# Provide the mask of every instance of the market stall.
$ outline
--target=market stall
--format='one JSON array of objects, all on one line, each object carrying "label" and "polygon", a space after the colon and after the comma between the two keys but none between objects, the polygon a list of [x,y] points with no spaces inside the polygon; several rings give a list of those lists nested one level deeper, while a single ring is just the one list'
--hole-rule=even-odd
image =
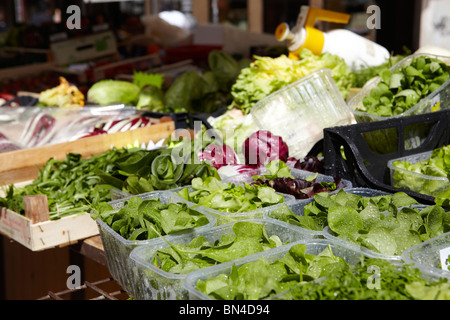
[{"label": "market stall", "polygon": [[[215,26],[202,27],[192,42],[149,52],[138,58],[120,59],[113,33],[103,32],[53,44],[52,76],[59,81],[35,92],[28,89],[4,93],[0,117],[0,235],[0,260],[5,299],[74,300],[244,300],[248,301],[301,300],[450,300],[449,268],[450,244],[450,54],[443,48],[424,48],[395,55],[375,41],[344,28],[327,32],[316,29],[316,21],[346,25],[351,15],[303,5],[294,26],[281,22],[273,34],[248,33]],[[241,36],[249,42],[268,44],[254,46],[248,56],[241,54],[242,46],[232,45]],[[223,39],[220,45],[214,36],[200,46],[206,29]]]}]

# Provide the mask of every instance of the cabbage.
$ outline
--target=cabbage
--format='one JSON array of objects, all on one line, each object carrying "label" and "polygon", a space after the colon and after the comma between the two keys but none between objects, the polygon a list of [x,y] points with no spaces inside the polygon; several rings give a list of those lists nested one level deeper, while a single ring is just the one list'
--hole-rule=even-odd
[{"label": "cabbage", "polygon": [[97,82],[91,86],[87,93],[87,97],[88,101],[102,105],[108,105],[118,103],[135,106],[138,100],[140,92],[140,88],[133,83],[126,81],[119,80],[105,79]]},{"label": "cabbage", "polygon": [[346,64],[343,58],[327,52],[315,56],[309,49],[303,49],[299,55],[299,60],[290,59],[285,54],[275,58],[268,57],[254,56],[255,61],[251,63],[249,67],[242,69],[235,83],[232,87],[231,92],[234,100],[228,108],[239,108],[247,115],[255,103],[272,93],[293,82],[311,73],[320,69],[327,68],[331,69],[333,78],[344,99],[346,98],[354,80],[354,75]]}]

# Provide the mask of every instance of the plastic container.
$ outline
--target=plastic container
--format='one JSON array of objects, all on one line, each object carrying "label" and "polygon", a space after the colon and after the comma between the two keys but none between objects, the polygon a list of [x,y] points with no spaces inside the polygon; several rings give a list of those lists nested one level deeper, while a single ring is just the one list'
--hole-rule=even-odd
[{"label": "plastic container", "polygon": [[213,278],[221,274],[230,274],[231,268],[234,264],[238,268],[243,265],[263,257],[272,262],[282,258],[294,244],[304,243],[307,247],[306,253],[309,254],[317,255],[329,246],[335,256],[343,258],[347,263],[355,265],[360,261],[361,255],[364,255],[373,258],[377,258],[387,260],[397,265],[399,261],[393,261],[376,254],[367,253],[346,245],[345,243],[339,243],[324,239],[313,239],[311,240],[303,240],[268,251],[260,253],[215,266],[206,269],[195,271],[187,275],[186,279],[183,283],[183,287],[189,292],[189,300],[215,300],[196,289],[196,284],[198,280],[205,280]]},{"label": "plastic container", "polygon": [[[221,225],[240,220],[247,219],[259,219],[263,218],[264,214],[273,210],[279,206],[284,203],[288,205],[294,201],[295,201],[295,197],[287,194],[283,194],[284,200],[282,203],[276,204],[250,211],[235,213],[229,213],[218,210],[204,206],[201,206],[195,203],[189,201],[183,198],[174,191],[174,195],[177,202],[181,202],[180,201],[188,203],[189,206],[195,206],[195,208],[201,208],[202,212],[206,212],[213,216],[217,219],[217,225]],[[191,192],[192,188],[188,187]]]},{"label": "plastic container", "polygon": [[[171,273],[162,270],[152,264],[153,257],[158,250],[165,249],[170,247],[168,243],[164,241],[159,241],[151,245],[139,246],[132,251],[130,257],[132,261],[132,271],[135,279],[131,293],[134,298],[138,300],[184,300],[188,298],[188,293],[183,287],[182,283],[187,275]],[[307,239],[312,239],[311,235],[298,229],[282,223],[257,219],[244,220],[262,224],[264,225],[268,236],[277,235],[283,243],[292,242]],[[195,238],[202,236],[210,243],[220,240],[223,235],[232,234],[234,236],[233,227],[236,222],[231,223],[205,230],[197,231],[190,233],[176,239],[171,240],[171,244],[188,244]]]},{"label": "plastic container", "polygon": [[251,114],[258,128],[270,131],[274,135],[281,136],[288,146],[290,156],[299,159],[304,158],[317,142],[323,138],[323,128],[350,124],[352,120],[351,111],[340,93],[334,80],[330,69],[326,68],[316,71],[288,85],[257,102],[251,110]]},{"label": "plastic container", "polygon": [[[111,228],[104,222],[99,217],[96,221],[98,225],[100,234],[102,241],[107,262],[107,266],[113,278],[121,285],[123,289],[129,292],[133,283],[131,280],[132,274],[130,270],[130,261],[129,256],[132,250],[137,246],[151,244],[160,239],[158,238],[138,241],[125,239]],[[159,198],[164,203],[177,203],[176,199],[174,199],[174,195],[170,192],[164,191],[159,191],[135,196],[145,200]],[[216,218],[207,213],[202,211],[201,208],[195,208],[195,210],[203,214],[208,218],[209,224],[196,228],[200,230],[211,228],[216,224]],[[129,197],[122,199],[110,202],[110,205],[115,209],[121,208]],[[184,232],[163,236],[167,239],[173,239],[191,231]]]},{"label": "plastic container", "polygon": [[450,180],[446,177],[431,176],[411,171],[395,166],[395,161],[406,161],[414,164],[429,159],[433,151],[423,152],[419,154],[393,159],[388,161],[387,165],[390,170],[391,185],[398,188],[405,188],[416,192],[435,197],[450,187]]},{"label": "plastic container", "polygon": [[[398,255],[390,255],[382,254],[352,242],[341,239],[337,237],[331,229],[328,226],[324,228],[323,235],[326,239],[328,239],[332,241],[341,242],[347,243],[350,246],[354,246],[358,248],[362,251],[364,252],[375,253],[380,255],[388,259],[395,260],[404,260],[405,251],[406,252],[415,246],[406,249],[400,254]],[[417,209],[420,211],[426,208],[428,206],[422,205],[412,205],[411,208]],[[403,207],[401,207],[397,209],[400,211]],[[416,246],[420,246],[421,244],[417,245]]]},{"label": "plastic container", "polygon": [[[413,107],[401,114],[390,117],[384,117],[362,111],[364,109],[363,100],[378,84],[381,80],[381,77],[375,77],[367,82],[361,90],[350,100],[348,104],[353,113],[355,120],[359,123],[375,122],[393,118],[397,118],[434,112],[450,108],[450,78],[436,90],[421,100]],[[397,144],[398,134],[394,127],[393,129],[380,130],[364,134],[366,140],[371,147],[381,153],[389,153],[396,149]],[[408,128],[405,137],[408,149],[412,149],[418,146],[424,140],[426,133],[418,127],[414,126]],[[410,64],[416,58],[422,56],[438,59],[444,62],[445,64],[450,65],[450,57],[439,56],[428,54],[419,54],[421,53],[408,56],[400,61],[389,70],[392,72],[402,69]]]},{"label": "plastic container", "polygon": [[[392,193],[402,191],[408,194],[423,204],[434,204],[434,197],[422,194],[406,189],[402,189],[391,186],[389,169],[387,165],[389,160],[425,152],[450,144],[450,110],[443,110],[437,112],[390,119],[377,122],[360,123],[351,125],[324,129],[323,153],[324,157],[324,170],[326,175],[335,176],[351,181],[354,187],[363,187],[381,190]],[[396,130],[399,137],[395,151],[383,154],[378,153],[369,146],[364,138],[364,134],[381,129]],[[406,129],[411,126],[422,126],[430,128],[426,138],[417,148],[408,149],[405,142]]]},{"label": "plastic container", "polygon": [[416,267],[421,270],[435,275],[438,277],[447,278],[450,280],[450,271],[445,270],[440,267],[441,260],[440,259],[440,251],[447,248],[450,248],[450,232],[448,232],[439,236],[407,249],[403,252],[402,257],[405,263],[412,264]]}]

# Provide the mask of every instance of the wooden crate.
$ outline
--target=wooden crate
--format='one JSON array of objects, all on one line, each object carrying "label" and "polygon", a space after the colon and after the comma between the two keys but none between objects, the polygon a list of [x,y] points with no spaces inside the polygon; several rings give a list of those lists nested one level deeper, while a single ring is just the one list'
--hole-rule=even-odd
[{"label": "wooden crate", "polygon": [[94,136],[73,141],[49,145],[33,148],[23,149],[0,154],[0,186],[6,186],[14,183],[32,180],[37,177],[38,170],[52,157],[58,160],[64,160],[68,153],[78,153],[85,157],[99,154],[107,150],[112,147],[121,148],[137,141],[140,143],[152,141],[156,143],[162,139],[166,139],[175,131],[175,125],[173,121],[168,121],[153,125],[123,132]]},{"label": "wooden crate", "polygon": [[[75,141],[16,151],[0,154],[0,180],[3,187],[11,184],[22,185],[36,178],[39,169],[52,157],[58,160],[64,160],[67,153],[76,152],[85,157],[100,154],[113,146],[119,148],[138,142],[140,143],[157,142],[163,139],[167,139],[176,130],[173,120],[146,127],[113,134],[107,134],[81,139]],[[0,208],[0,232],[33,251],[38,251],[55,247],[71,244],[79,240],[98,235],[99,231],[96,222],[90,217],[89,213],[65,217],[58,220],[49,220],[47,196],[43,195],[24,196],[25,216],[5,208]]]},{"label": "wooden crate", "polygon": [[[0,233],[21,244],[32,251],[39,251],[59,246],[73,244],[79,240],[99,234],[99,231],[96,222],[91,218],[89,213],[65,217],[58,220],[37,222],[30,218],[5,208],[0,208]],[[35,207],[40,209],[42,207]]]}]

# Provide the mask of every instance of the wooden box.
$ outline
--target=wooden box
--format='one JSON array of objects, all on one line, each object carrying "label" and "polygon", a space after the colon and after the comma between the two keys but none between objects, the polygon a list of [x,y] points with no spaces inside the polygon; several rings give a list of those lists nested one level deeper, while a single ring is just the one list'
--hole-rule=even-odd
[{"label": "wooden box", "polygon": [[[11,184],[24,184],[36,178],[39,169],[52,157],[58,160],[64,160],[67,153],[78,153],[85,157],[99,154],[113,147],[121,148],[131,144],[153,141],[155,143],[163,139],[167,139],[176,130],[173,120],[146,127],[113,134],[107,134],[81,139],[75,141],[4,153],[0,154],[0,185],[7,186]],[[33,251],[37,251],[59,246],[71,244],[79,240],[100,234],[96,222],[91,218],[89,213],[65,217],[58,220],[49,220],[47,196],[43,195],[24,196],[25,216],[5,208],[0,208],[0,233],[1,233],[23,245]]]}]

